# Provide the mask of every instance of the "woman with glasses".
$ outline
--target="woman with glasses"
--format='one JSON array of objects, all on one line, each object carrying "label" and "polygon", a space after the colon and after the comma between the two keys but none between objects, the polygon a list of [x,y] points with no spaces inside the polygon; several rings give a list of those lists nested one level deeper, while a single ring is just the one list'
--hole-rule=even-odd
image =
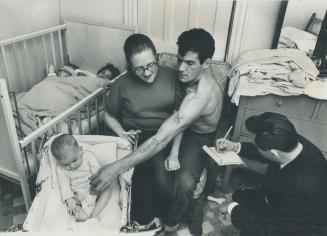
[{"label": "woman with glasses", "polygon": [[[163,67],[157,64],[156,55],[156,50],[153,43],[150,38],[142,34],[133,34],[125,40],[124,51],[127,63],[127,73],[114,83],[107,100],[105,119],[106,124],[119,136],[134,144],[136,135],[138,135],[138,145],[139,145],[155,134],[161,125],[174,111],[178,109],[183,97],[182,91],[179,84],[177,72],[172,69]],[[179,146],[181,139],[181,134],[174,139],[169,146],[160,152],[153,158],[135,167],[133,176],[132,201],[132,218],[141,224],[147,224],[155,217],[163,217],[169,197],[169,190],[172,186],[168,184],[171,180],[167,181],[169,178],[173,178],[173,172],[166,172],[169,170],[175,170],[179,168],[178,157]],[[167,170],[165,169],[165,163],[167,166]]]}]

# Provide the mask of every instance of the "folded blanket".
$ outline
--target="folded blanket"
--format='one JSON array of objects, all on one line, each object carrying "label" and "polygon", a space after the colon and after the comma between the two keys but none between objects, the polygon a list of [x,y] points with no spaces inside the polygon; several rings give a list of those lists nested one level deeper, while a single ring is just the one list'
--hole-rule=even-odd
[{"label": "folded blanket", "polygon": [[[107,85],[109,82],[99,78],[91,78],[83,76],[73,76],[69,77],[48,77],[32,87],[33,88],[18,98],[18,106],[22,129],[25,135],[29,134],[40,126],[40,117],[55,117],[90,94],[98,89]],[[14,113],[14,115],[18,115]]]}]

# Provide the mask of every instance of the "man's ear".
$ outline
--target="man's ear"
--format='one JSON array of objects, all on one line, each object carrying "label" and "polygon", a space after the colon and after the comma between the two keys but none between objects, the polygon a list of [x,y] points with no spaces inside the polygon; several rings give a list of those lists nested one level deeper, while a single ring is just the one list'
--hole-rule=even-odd
[{"label": "man's ear", "polygon": [[280,158],[278,151],[275,149],[271,149],[270,152],[275,156],[278,158]]},{"label": "man's ear", "polygon": [[208,69],[211,63],[211,58],[207,58],[202,64],[202,68],[204,69]]}]

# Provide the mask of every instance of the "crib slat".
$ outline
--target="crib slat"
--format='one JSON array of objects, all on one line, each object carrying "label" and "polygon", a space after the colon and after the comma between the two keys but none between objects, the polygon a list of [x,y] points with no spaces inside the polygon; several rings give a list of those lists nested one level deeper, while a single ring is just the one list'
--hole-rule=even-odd
[{"label": "crib slat", "polygon": [[79,130],[79,134],[82,135],[82,127],[81,114],[81,110],[79,110],[78,113],[79,114],[78,117],[78,122]]},{"label": "crib slat", "polygon": [[25,61],[26,65],[28,74],[28,78],[27,76],[29,83],[30,87],[33,83],[31,81],[32,77],[31,79],[32,75],[31,77],[31,71],[28,61],[29,61],[27,55],[27,45],[25,40],[24,39],[23,44],[24,49]]},{"label": "crib slat", "polygon": [[71,118],[68,118],[67,120],[68,132],[71,136],[72,134],[72,126],[71,122],[72,124]]},{"label": "crib slat", "polygon": [[21,119],[18,107],[18,105],[16,97],[15,92],[11,92],[13,98],[15,109],[16,114],[17,113],[18,126],[19,136],[21,140],[23,137],[23,132],[21,123]]},{"label": "crib slat", "polygon": [[27,174],[30,178],[31,174],[29,162],[27,157],[27,153],[26,148],[28,147],[24,147],[23,150],[24,157],[27,168],[27,172],[28,172]]},{"label": "crib slat", "polygon": [[31,147],[33,156],[35,159],[36,161],[37,159],[37,152],[35,139],[33,142],[32,140]]},{"label": "crib slat", "polygon": [[96,113],[96,133],[98,136],[99,132],[99,110],[98,97],[95,98]]},{"label": "crib slat", "polygon": [[61,64],[64,64],[63,50],[62,43],[62,36],[61,35],[62,31],[60,30],[56,31],[58,32],[59,39],[59,43],[60,51]]},{"label": "crib slat", "polygon": [[42,37],[42,42],[44,53],[44,57],[46,65],[46,67],[47,75],[49,72],[48,71],[49,65],[48,61],[46,48],[45,43],[45,38],[43,34]]},{"label": "crib slat", "polygon": [[58,122],[56,125],[56,134],[58,134],[60,129],[60,124]]},{"label": "crib slat", "polygon": [[90,105],[88,102],[87,107],[87,111],[88,125],[88,134],[91,134],[91,118],[90,109]]},{"label": "crib slat", "polygon": [[53,33],[50,33],[51,39],[51,46],[52,52],[53,62],[56,66],[57,65],[56,58],[55,47]]},{"label": "crib slat", "polygon": [[11,79],[9,75],[8,64],[8,60],[6,55],[4,46],[1,46],[2,56],[3,54],[4,63],[6,78],[5,78],[9,88],[9,91],[13,89],[13,87],[11,83],[11,81],[12,77]]},{"label": "crib slat", "polygon": [[[104,109],[105,109],[106,103],[106,97],[107,89],[106,87],[103,91],[102,95],[103,105]],[[105,122],[102,122],[102,130],[106,129],[105,128]]]}]

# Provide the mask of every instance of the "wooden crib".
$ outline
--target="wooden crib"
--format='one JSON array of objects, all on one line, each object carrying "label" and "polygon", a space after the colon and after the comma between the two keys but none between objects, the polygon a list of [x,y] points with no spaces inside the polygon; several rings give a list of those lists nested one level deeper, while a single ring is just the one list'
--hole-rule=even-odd
[{"label": "wooden crib", "polygon": [[[17,102],[15,98],[15,94],[27,91],[46,77],[48,68],[50,64],[56,65],[70,63],[77,65],[82,69],[95,73],[100,67],[109,62],[117,66],[123,72],[125,68],[125,61],[122,48],[125,39],[131,34],[135,32],[135,28],[115,25],[111,26],[74,22],[66,22],[65,24],[13,38],[0,41],[0,79],[0,106],[0,128],[1,132],[0,145],[0,175],[20,185],[22,190],[27,212],[30,208],[35,192],[35,177],[38,170],[39,155],[42,144],[54,133],[58,132],[58,128],[64,121],[68,127],[68,132],[72,132],[70,120],[72,116],[79,117],[77,126],[80,134],[97,134],[102,130],[101,121],[100,104],[105,104],[106,95],[109,87],[101,87],[63,112],[35,130],[26,136],[19,136],[17,131],[20,127],[19,121],[15,123],[13,116],[13,110],[17,109]],[[86,125],[82,125],[81,109],[86,113],[85,121]],[[95,110],[95,115],[91,117],[91,108]]]}]

